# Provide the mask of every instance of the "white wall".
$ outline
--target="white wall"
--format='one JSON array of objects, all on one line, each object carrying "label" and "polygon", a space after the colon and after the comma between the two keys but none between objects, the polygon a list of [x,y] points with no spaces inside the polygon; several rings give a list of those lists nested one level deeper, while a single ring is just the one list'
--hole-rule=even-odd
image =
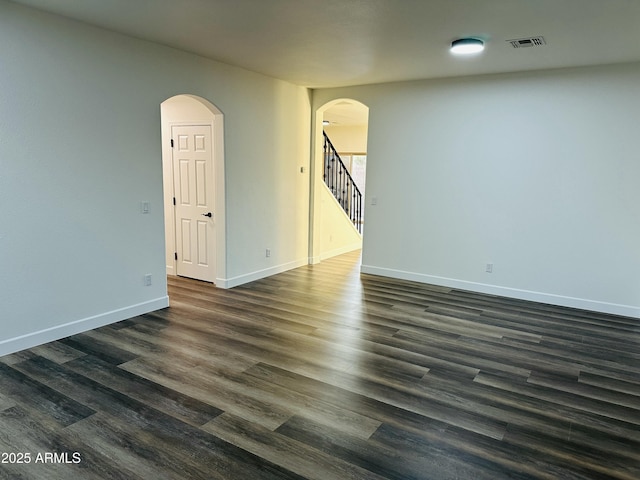
[{"label": "white wall", "polygon": [[358,231],[349,217],[344,211],[342,207],[328,187],[323,183],[319,188],[319,198],[321,203],[319,231],[320,245],[320,260],[326,259],[358,249],[362,248],[362,236]]},{"label": "white wall", "polygon": [[[0,249],[0,355],[166,305],[162,186],[160,103],[176,94],[189,93],[208,99],[225,113],[227,236],[227,274],[230,285],[307,262],[309,175],[300,173],[300,166],[309,166],[309,98],[306,89],[158,45],[115,34],[0,0]],[[141,201],[150,201],[151,214],[140,214]],[[148,273],[153,275],[153,285],[145,288],[142,277]],[[272,258],[265,258],[264,247],[272,248]]]},{"label": "white wall", "polygon": [[[586,68],[321,90],[314,91],[314,109],[336,98],[355,98],[370,107],[367,176],[366,234],[364,240],[362,271],[479,291],[640,317],[640,135],[640,64]],[[484,272],[487,262],[495,266],[492,274]],[[372,197],[377,197],[377,206],[371,206]]]},{"label": "white wall", "polygon": [[324,130],[329,137],[333,145],[339,153],[367,154],[367,135],[368,129],[367,125],[356,125],[334,126],[324,126]]}]

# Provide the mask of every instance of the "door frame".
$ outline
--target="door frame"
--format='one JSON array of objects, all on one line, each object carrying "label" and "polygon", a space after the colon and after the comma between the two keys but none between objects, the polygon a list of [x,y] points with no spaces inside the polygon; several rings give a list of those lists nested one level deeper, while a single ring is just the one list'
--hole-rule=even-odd
[{"label": "door frame", "polygon": [[[324,159],[323,148],[324,142],[323,133],[324,129],[323,122],[325,112],[340,103],[347,102],[360,105],[368,110],[368,105],[361,101],[348,97],[338,97],[323,104],[315,108],[315,110],[312,115],[312,126],[311,145],[312,153],[310,182],[309,229],[308,264],[315,264],[320,263],[323,259],[321,246],[322,240],[322,236],[327,228],[322,225],[322,209],[321,190],[325,189],[323,173],[324,167]],[[364,252],[364,235],[362,235],[362,248]]]},{"label": "door frame", "polygon": [[175,247],[175,212],[173,203],[174,191],[173,164],[173,153],[171,147],[171,131],[173,126],[196,125],[211,125],[213,147],[212,151],[214,172],[214,188],[216,225],[215,238],[215,262],[216,268],[214,284],[219,288],[228,288],[228,281],[226,277],[226,221],[224,155],[224,115],[214,104],[199,96],[187,94],[181,94],[169,98],[161,103],[161,126],[163,178],[164,217],[165,223],[166,265],[167,275],[176,275]]}]

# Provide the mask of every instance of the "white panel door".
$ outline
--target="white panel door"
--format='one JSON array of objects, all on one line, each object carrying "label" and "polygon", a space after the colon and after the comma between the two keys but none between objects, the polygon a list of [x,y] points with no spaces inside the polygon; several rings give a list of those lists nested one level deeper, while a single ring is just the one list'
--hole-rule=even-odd
[{"label": "white panel door", "polygon": [[213,153],[211,127],[207,125],[191,125],[187,126],[172,126],[172,142],[175,208],[175,222],[177,264],[176,274],[209,282],[215,281],[215,234]]}]

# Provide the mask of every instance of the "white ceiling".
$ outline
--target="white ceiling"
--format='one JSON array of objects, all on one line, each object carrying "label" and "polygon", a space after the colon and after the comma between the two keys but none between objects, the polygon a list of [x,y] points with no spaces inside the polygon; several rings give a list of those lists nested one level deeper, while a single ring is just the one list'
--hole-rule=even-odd
[{"label": "white ceiling", "polygon": [[330,125],[334,127],[355,126],[368,125],[368,117],[369,109],[364,105],[356,101],[350,100],[342,100],[325,110],[323,114],[323,120],[328,121]]},{"label": "white ceiling", "polygon": [[[144,39],[160,43],[301,85],[316,88],[466,75],[640,61],[640,0],[13,0],[18,3],[35,7]],[[484,39],[487,45],[485,52],[472,58],[453,57],[448,51],[449,42],[461,36],[474,36]],[[543,35],[548,44],[542,47],[514,49],[505,40],[537,35]]]}]

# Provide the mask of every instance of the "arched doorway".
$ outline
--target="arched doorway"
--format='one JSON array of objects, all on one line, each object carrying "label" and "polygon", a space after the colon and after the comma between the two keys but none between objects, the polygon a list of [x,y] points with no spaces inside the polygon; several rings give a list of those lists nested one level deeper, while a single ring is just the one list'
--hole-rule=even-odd
[{"label": "arched doorway", "polygon": [[162,147],[166,258],[167,274],[184,276],[214,283],[223,288],[225,282],[217,280],[226,278],[225,232],[224,155],[223,114],[215,105],[198,96],[183,94],[166,99],[161,105]]},{"label": "arched doorway", "polygon": [[310,239],[310,263],[317,263],[324,259],[361,248],[363,228],[365,166],[367,151],[368,117],[369,108],[360,102],[352,99],[343,98],[330,101],[316,110],[314,122],[314,157],[312,176]]}]

